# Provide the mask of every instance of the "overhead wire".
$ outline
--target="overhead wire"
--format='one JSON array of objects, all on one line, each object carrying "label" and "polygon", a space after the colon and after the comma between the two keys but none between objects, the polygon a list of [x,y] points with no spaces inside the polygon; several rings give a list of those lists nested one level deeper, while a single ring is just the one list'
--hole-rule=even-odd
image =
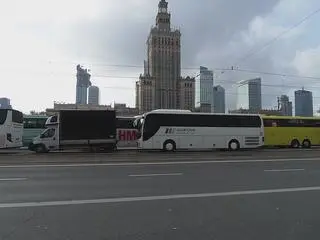
[{"label": "overhead wire", "polygon": [[[225,68],[220,67],[216,67],[211,69],[214,71],[220,71],[224,73],[227,72],[239,72],[265,75],[278,76],[290,78],[305,79],[320,80],[320,77],[312,76],[298,75],[287,73],[277,72],[261,71],[249,69],[240,69],[235,67]],[[107,67],[126,68],[138,68],[142,70],[143,70],[144,66],[142,65],[120,64],[97,63],[96,63],[92,64],[89,65],[99,65]],[[90,73],[92,77],[107,78],[119,78],[138,79],[140,75],[134,76],[109,75],[99,74],[95,74],[91,72]],[[181,67],[181,70],[194,70],[198,71],[195,75],[195,76],[191,76],[189,72],[190,77],[194,77],[198,75],[199,70],[199,67],[194,67],[191,66],[187,67]],[[53,74],[60,75],[65,75],[59,73],[53,72],[49,70],[51,75],[55,75]],[[69,74],[68,72],[69,76],[74,76],[77,74]],[[75,64],[75,61],[71,63]],[[55,62],[53,61],[47,61],[50,62]],[[59,61],[55,61],[58,62],[59,64]]]},{"label": "overhead wire", "polygon": [[271,45],[278,40],[283,36],[287,34],[302,24],[315,15],[320,12],[320,7],[317,9],[301,19],[301,20],[294,24],[290,27],[286,29],[276,36],[270,40],[260,47],[251,49],[245,56],[239,59],[238,60],[233,66],[237,66],[240,62],[244,62],[245,61],[256,54],[259,53]]}]

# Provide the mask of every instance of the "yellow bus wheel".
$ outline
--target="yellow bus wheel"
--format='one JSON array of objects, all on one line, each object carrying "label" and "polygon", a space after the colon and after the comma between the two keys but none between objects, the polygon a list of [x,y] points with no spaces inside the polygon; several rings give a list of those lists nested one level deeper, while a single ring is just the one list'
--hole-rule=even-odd
[{"label": "yellow bus wheel", "polygon": [[302,147],[305,148],[310,148],[311,147],[311,143],[310,140],[306,139],[305,139],[302,144]]},{"label": "yellow bus wheel", "polygon": [[300,146],[300,144],[298,140],[296,139],[295,139],[291,141],[291,147],[294,148],[299,148]]}]

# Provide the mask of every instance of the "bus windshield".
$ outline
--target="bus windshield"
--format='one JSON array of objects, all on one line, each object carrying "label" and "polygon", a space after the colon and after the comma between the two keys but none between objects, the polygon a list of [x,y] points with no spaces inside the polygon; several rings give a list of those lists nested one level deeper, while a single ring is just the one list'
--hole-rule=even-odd
[{"label": "bus windshield", "polygon": [[137,117],[134,122],[133,125],[138,131],[141,131],[141,129],[143,125],[144,121],[144,117]]}]

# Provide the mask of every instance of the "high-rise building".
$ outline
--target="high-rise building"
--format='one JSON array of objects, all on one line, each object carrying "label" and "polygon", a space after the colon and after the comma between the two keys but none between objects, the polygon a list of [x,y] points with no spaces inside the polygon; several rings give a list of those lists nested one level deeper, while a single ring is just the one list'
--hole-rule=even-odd
[{"label": "high-rise building", "polygon": [[299,90],[295,91],[295,115],[298,116],[302,116],[309,117],[313,116],[313,99],[312,92],[301,89],[303,90]]},{"label": "high-rise building", "polygon": [[150,76],[151,75],[144,74],[146,75],[140,75],[139,79],[140,80],[136,82],[136,108],[139,109],[139,113],[144,113],[152,110],[155,109],[155,97],[154,99],[155,93],[155,78]]},{"label": "high-rise building", "polygon": [[88,87],[91,86],[90,78],[91,76],[88,71],[88,69],[85,69],[80,66],[81,65],[77,65],[77,75],[76,94],[76,104],[87,104]]},{"label": "high-rise building", "polygon": [[282,115],[287,116],[292,116],[292,103],[293,102],[289,101],[289,97],[286,95],[281,95],[281,97],[279,99],[279,104],[280,110],[282,114]]},{"label": "high-rise building", "polygon": [[213,87],[213,105],[212,112],[217,113],[225,113],[225,90],[222,86],[218,85]]},{"label": "high-rise building", "polygon": [[178,107],[179,109],[192,110],[190,111],[194,110],[195,106],[195,78],[185,77],[187,78],[181,78],[180,82],[179,80],[180,86],[177,88],[179,89],[178,100]]},{"label": "high-rise building", "polygon": [[[168,11],[168,4],[165,0],[161,0],[158,5],[158,12],[156,18],[156,24],[151,30],[147,40],[147,61],[145,61],[144,67],[145,77],[154,79],[154,97],[154,108],[159,109],[174,109],[178,108],[178,89],[180,85],[181,67],[180,39],[181,35],[180,31],[171,28],[171,15]],[[143,109],[148,108],[141,105],[140,108]],[[142,83],[136,84],[141,87]]]},{"label": "high-rise building", "polygon": [[12,109],[12,107],[10,103],[10,99],[8,98],[0,98],[0,109]]},{"label": "high-rise building", "polygon": [[250,112],[254,113],[259,112],[262,108],[261,84],[261,78],[256,78],[254,79],[244,80],[239,82],[238,85],[238,93],[237,108],[240,109],[246,109],[250,110]]},{"label": "high-rise building", "polygon": [[[213,96],[213,84],[214,86],[213,77],[213,71],[212,71],[205,67],[201,66],[200,67],[200,73],[198,77],[196,79],[196,90],[195,88],[196,94],[196,106],[201,108],[202,109],[206,112],[211,112]],[[201,106],[208,106],[208,108],[204,108]],[[207,111],[204,110],[207,109]]]},{"label": "high-rise building", "polygon": [[132,108],[127,106],[127,104],[123,103],[114,103],[114,109],[116,112],[118,116],[135,116],[139,114],[139,112],[137,108]]},{"label": "high-rise building", "polygon": [[100,95],[99,88],[96,86],[90,86],[88,90],[88,104],[93,105],[99,105],[99,99]]}]

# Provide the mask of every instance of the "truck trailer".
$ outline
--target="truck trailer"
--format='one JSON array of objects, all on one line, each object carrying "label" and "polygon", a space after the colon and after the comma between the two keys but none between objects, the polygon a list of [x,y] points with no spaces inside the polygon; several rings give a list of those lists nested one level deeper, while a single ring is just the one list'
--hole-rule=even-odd
[{"label": "truck trailer", "polygon": [[116,149],[117,140],[116,135],[116,114],[114,110],[61,110],[55,115],[48,118],[46,122],[46,128],[40,135],[33,139],[32,143],[29,147],[30,150],[37,152],[47,152],[56,150],[79,149],[87,149],[93,151],[108,151]]}]

